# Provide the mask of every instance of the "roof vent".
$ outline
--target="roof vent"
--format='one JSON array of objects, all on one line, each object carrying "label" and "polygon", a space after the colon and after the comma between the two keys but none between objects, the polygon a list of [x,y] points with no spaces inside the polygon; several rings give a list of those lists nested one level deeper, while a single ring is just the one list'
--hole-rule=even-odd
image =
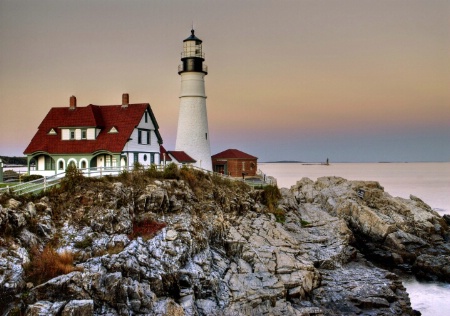
[{"label": "roof vent", "polygon": [[124,108],[128,107],[129,101],[129,94],[127,93],[123,93],[122,96],[122,107]]},{"label": "roof vent", "polygon": [[70,104],[69,109],[71,110],[75,110],[76,108],[76,97],[72,95],[70,98]]}]

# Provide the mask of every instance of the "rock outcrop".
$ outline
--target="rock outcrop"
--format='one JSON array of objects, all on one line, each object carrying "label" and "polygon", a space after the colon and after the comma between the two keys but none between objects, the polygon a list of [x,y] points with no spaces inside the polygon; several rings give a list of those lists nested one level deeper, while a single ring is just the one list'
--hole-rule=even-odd
[{"label": "rock outcrop", "polygon": [[[439,268],[440,276],[448,272],[434,264],[440,257],[424,250],[429,245],[445,247],[447,224],[419,199],[403,200],[390,198],[377,183],[351,182],[337,178],[320,179],[316,182],[304,179],[290,190],[282,189],[282,197],[276,206],[277,212],[283,212],[284,218],[276,220],[272,210],[263,204],[262,193],[240,184],[203,177],[201,188],[182,180],[155,180],[137,187],[130,184],[87,182],[72,194],[54,193],[32,201],[3,197],[0,211],[0,296],[3,313],[33,315],[320,315],[413,315],[408,296],[397,275],[372,265],[355,247],[362,235],[382,256],[389,257],[391,261],[406,264],[428,275]],[[46,245],[52,245],[60,252],[71,252],[76,259],[76,267],[69,273],[54,277],[40,284],[32,284],[27,276],[33,249],[42,249]],[[164,223],[154,236],[136,236],[136,225],[141,222]],[[413,261],[404,254],[412,250],[419,251]],[[365,189],[363,200],[356,195],[359,189]]]},{"label": "rock outcrop", "polygon": [[407,199],[391,196],[376,182],[350,181],[336,177],[323,177],[314,182],[305,177],[290,189],[303,207],[314,206],[324,210],[328,213],[344,220],[356,237],[355,246],[369,258],[387,267],[413,273],[422,278],[450,282],[450,233],[448,222],[423,201],[412,195]]}]

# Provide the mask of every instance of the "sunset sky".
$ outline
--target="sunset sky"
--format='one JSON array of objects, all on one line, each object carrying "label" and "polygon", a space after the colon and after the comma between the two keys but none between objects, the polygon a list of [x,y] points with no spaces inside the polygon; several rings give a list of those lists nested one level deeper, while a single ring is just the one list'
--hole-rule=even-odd
[{"label": "sunset sky", "polygon": [[180,77],[177,73],[183,39],[189,36],[192,22],[198,37],[202,40],[209,72],[205,79],[212,155],[233,147],[258,157],[260,162],[279,160],[324,161],[327,157],[333,162],[424,161],[450,161],[450,0],[372,0],[224,1],[78,0],[74,1],[54,0],[0,0],[0,155],[21,156],[41,122],[51,107],[69,106],[69,96],[76,95],[78,106],[120,104],[122,92],[130,93],[130,103],[150,103],[159,124],[165,147],[174,150],[178,116]]}]

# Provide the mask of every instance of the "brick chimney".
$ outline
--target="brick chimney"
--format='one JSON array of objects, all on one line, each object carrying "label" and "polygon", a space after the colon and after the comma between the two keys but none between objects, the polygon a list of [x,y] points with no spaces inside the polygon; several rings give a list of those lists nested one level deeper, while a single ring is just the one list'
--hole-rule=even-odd
[{"label": "brick chimney", "polygon": [[71,110],[75,110],[76,108],[76,97],[72,95],[70,98],[70,104],[69,109]]},{"label": "brick chimney", "polygon": [[122,107],[127,107],[129,103],[129,94],[127,93],[123,93],[122,96]]}]

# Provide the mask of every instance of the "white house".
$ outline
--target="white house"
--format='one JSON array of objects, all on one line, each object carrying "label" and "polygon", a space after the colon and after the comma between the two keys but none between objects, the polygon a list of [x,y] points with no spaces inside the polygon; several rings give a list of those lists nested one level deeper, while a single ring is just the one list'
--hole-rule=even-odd
[{"label": "white house", "polygon": [[77,107],[75,96],[70,97],[70,106],[52,108],[39,126],[37,132],[24,152],[28,159],[28,170],[30,174],[38,174],[46,176],[64,172],[69,163],[74,163],[79,169],[90,169],[127,168],[132,167],[136,161],[143,165],[161,164],[160,146],[163,142],[156,119],[148,103],[129,104],[129,94],[122,94],[122,105],[114,105],[100,106],[91,104],[85,107]]}]

